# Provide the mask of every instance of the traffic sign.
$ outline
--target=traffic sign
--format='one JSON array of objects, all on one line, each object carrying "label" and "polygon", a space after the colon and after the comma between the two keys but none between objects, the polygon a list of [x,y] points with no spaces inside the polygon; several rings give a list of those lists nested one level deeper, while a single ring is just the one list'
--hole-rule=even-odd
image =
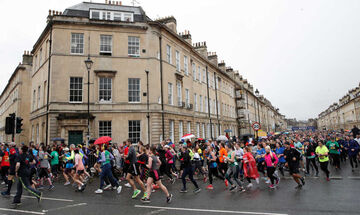
[{"label": "traffic sign", "polygon": [[253,130],[256,131],[260,130],[261,128],[261,127],[260,123],[256,122],[255,121],[252,125]]}]

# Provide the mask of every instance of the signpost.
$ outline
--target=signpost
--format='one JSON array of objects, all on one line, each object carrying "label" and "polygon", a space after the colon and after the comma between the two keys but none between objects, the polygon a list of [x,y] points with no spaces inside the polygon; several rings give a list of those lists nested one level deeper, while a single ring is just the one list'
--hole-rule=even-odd
[{"label": "signpost", "polygon": [[256,140],[258,140],[258,132],[261,128],[261,126],[259,122],[254,122],[252,125],[253,130],[256,132]]}]

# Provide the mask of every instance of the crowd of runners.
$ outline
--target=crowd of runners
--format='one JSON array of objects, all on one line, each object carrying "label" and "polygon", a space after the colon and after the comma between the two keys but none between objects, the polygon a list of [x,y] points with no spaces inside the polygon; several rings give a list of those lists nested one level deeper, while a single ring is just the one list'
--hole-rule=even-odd
[{"label": "crowd of runners", "polygon": [[[305,177],[311,175],[319,178],[319,169],[323,172],[325,180],[330,181],[329,163],[334,166],[334,171],[338,171],[349,161],[353,172],[357,168],[360,160],[360,135],[355,128],[351,131],[308,131],[286,132],[276,135],[270,135],[266,138],[256,140],[252,139],[241,140],[235,137],[225,141],[194,139],[183,140],[175,144],[170,140],[148,145],[142,143],[132,144],[130,139],[119,144],[107,142],[103,144],[73,145],[68,146],[63,143],[54,142],[51,146],[37,145],[32,142],[28,144],[2,143],[0,151],[1,163],[1,179],[6,188],[0,193],[5,197],[10,197],[10,192],[16,181],[16,193],[13,200],[14,205],[21,205],[21,196],[24,188],[41,202],[43,188],[50,190],[56,189],[52,182],[57,181],[58,186],[73,186],[77,192],[84,192],[87,184],[99,178],[99,186],[97,190],[90,191],[100,195],[106,190],[115,190],[119,195],[122,190],[122,185],[133,189],[132,199],[136,199],[142,192],[141,202],[149,203],[152,192],[159,189],[165,194],[167,204],[171,202],[173,196],[163,184],[161,179],[170,181],[166,184],[171,187],[178,179],[182,184],[181,194],[188,192],[187,182],[193,184],[195,194],[200,192],[202,187],[212,191],[214,178],[223,181],[224,187],[230,192],[243,192],[252,188],[254,184],[267,183],[270,189],[274,189],[279,185],[281,176],[289,174],[297,184],[296,189],[301,189],[305,184]],[[63,179],[65,184],[60,183]]]}]

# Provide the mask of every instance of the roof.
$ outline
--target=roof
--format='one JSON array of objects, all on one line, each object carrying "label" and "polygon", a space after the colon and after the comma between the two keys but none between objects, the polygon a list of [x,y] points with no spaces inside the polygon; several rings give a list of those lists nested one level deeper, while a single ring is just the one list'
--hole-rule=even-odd
[{"label": "roof", "polygon": [[111,4],[95,3],[87,2],[83,2],[81,3],[80,3],[65,9],[63,15],[74,16],[78,16],[76,15],[83,16],[88,16],[88,12],[92,9],[105,10],[117,11],[128,12],[134,13],[134,15],[144,15],[145,13],[142,9],[141,7],[130,6],[118,5]]}]

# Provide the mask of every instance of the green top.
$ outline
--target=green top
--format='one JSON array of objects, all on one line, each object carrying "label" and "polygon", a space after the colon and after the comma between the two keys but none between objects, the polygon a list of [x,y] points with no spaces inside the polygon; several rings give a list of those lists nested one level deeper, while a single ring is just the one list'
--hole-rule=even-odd
[{"label": "green top", "polygon": [[110,152],[106,150],[104,151],[105,159],[105,160],[102,164],[102,165],[109,164],[111,159],[110,158]]},{"label": "green top", "polygon": [[330,155],[331,154],[340,154],[339,150],[338,149],[340,148],[338,142],[334,141],[336,142],[328,141],[326,144],[327,148],[328,147]]},{"label": "green top", "polygon": [[[315,149],[316,154],[325,154],[329,152],[328,148],[327,147],[323,145],[322,147],[318,146],[317,145],[316,151]],[[320,162],[324,162],[329,161],[329,157],[324,155],[325,156],[319,156],[319,160]]]},{"label": "green top", "polygon": [[[234,162],[230,162],[229,160],[229,164],[230,166],[234,166],[238,165],[238,164],[234,158]],[[229,152],[227,156],[230,161],[232,153],[232,152],[233,151]]]},{"label": "green top", "polygon": [[51,155],[52,159],[51,160],[51,165],[58,165],[59,163],[59,155],[57,151],[52,151],[50,155]]}]

